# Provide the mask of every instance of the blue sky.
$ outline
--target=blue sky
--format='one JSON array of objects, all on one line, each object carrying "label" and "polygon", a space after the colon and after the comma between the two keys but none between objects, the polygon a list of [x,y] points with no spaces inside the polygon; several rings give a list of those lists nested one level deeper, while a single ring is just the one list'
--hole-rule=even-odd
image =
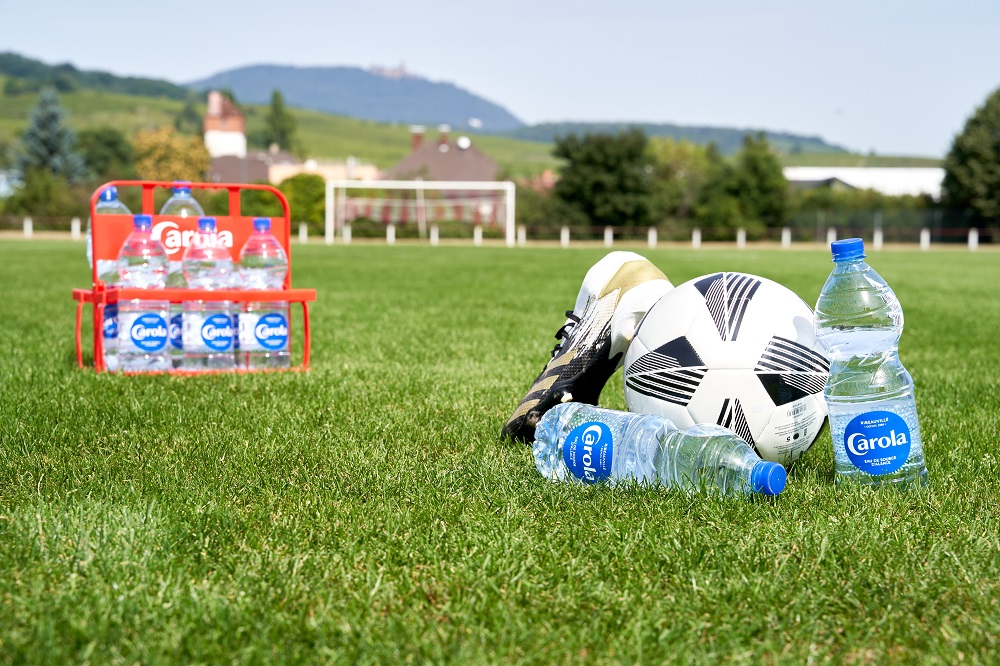
[{"label": "blue sky", "polygon": [[395,66],[403,62],[408,70],[435,80],[450,81],[502,105],[527,122],[570,120],[627,120],[764,128],[816,135],[855,150],[908,155],[943,155],[969,115],[1000,85],[1000,2],[847,0],[836,3],[770,1],[556,2],[513,0],[497,3],[285,0],[281,2],[98,2],[0,0],[0,50],[11,50],[52,63],[69,61],[79,67],[186,82],[246,64]]}]

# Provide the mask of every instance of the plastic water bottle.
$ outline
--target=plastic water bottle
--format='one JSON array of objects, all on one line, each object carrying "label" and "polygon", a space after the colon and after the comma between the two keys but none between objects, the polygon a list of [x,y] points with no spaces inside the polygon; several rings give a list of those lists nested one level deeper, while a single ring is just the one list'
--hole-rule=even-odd
[{"label": "plastic water bottle", "polygon": [[[118,303],[112,303],[105,306],[102,325],[103,331],[104,363],[107,369],[112,372],[117,371],[118,367],[117,357],[118,329]],[[109,186],[102,191],[94,211],[99,214],[132,215],[131,211],[118,199],[118,192],[116,186]],[[98,277],[109,287],[116,286],[118,281],[117,260],[98,260]],[[86,252],[89,266],[94,267],[93,250],[92,221],[88,218],[86,234]]]},{"label": "plastic water bottle", "polygon": [[[234,366],[232,303],[228,301],[212,301],[192,300],[183,302],[182,333],[184,356],[183,369],[188,370],[232,370]],[[215,217],[201,217],[198,223],[199,229],[184,253],[182,263],[184,276],[190,289],[209,290],[224,290],[232,287],[234,264],[229,250],[218,238]]]},{"label": "plastic water bottle", "polygon": [[[239,366],[248,369],[264,369],[287,368],[290,363],[288,302],[259,302],[251,301],[246,304],[245,310],[239,313]],[[239,257],[239,278],[242,288],[248,290],[265,290],[282,289],[288,270],[287,255],[279,242],[271,232],[271,219],[257,217],[254,221],[254,232],[241,249]]]},{"label": "plastic water bottle", "polygon": [[[172,195],[161,208],[159,215],[169,215],[184,218],[192,217],[197,218],[204,216],[204,212],[198,201],[193,198],[187,182],[177,182],[173,188]],[[183,304],[171,302],[170,307],[170,354],[173,368],[182,367],[184,355],[183,351],[182,322]],[[172,289],[182,289],[187,288],[187,282],[184,276],[181,261],[171,261],[166,287]]]},{"label": "plastic water bottle", "polygon": [[853,238],[834,242],[831,247],[835,266],[823,288],[815,309],[815,331],[830,360],[830,375],[825,393],[828,406],[838,484],[849,481],[870,485],[896,484],[903,487],[927,484],[927,477],[915,404],[912,378],[900,362],[897,348],[904,324],[902,308],[891,288],[864,260],[864,245],[861,239]]},{"label": "plastic water bottle", "polygon": [[[125,371],[161,371],[171,368],[167,352],[168,332],[167,324],[168,302],[164,300],[131,299],[119,301],[119,318],[120,330],[118,352],[119,367]],[[166,250],[162,244],[151,236],[152,217],[147,215],[134,215],[134,231],[128,236],[121,249],[118,258],[119,287],[153,290],[164,289],[168,264]]]},{"label": "plastic water bottle", "polygon": [[748,444],[730,431],[715,425],[700,425],[681,431],[670,421],[659,416],[615,411],[569,401],[547,411],[536,427],[533,451],[537,468],[543,476],[553,481],[567,481],[586,484],[632,479],[648,485],[731,494],[761,493],[775,496],[785,488],[786,472],[781,464],[761,460]]}]

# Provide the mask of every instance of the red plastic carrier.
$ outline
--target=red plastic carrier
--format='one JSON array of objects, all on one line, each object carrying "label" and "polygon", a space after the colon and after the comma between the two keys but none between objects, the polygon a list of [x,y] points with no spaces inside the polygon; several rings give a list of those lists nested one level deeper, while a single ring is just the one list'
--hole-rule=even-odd
[{"label": "red plastic carrier", "polygon": [[[105,305],[131,299],[147,299],[152,297],[148,290],[129,288],[108,287],[98,276],[98,260],[116,260],[120,249],[133,227],[133,219],[128,215],[96,214],[95,209],[100,193],[108,186],[142,188],[141,214],[152,215],[154,234],[158,232],[171,260],[180,260],[186,235],[188,239],[197,231],[197,218],[157,215],[154,211],[154,195],[157,188],[171,189],[179,185],[195,189],[228,190],[228,215],[215,217],[220,235],[232,234],[231,252],[236,263],[242,246],[252,233],[254,216],[241,215],[241,191],[256,190],[271,192],[282,205],[283,216],[271,218],[272,232],[285,249],[289,263],[289,271],[281,290],[220,290],[168,289],[156,290],[155,299],[179,303],[189,300],[245,302],[254,301],[282,301],[301,304],[303,315],[303,348],[301,365],[288,368],[293,371],[308,369],[310,355],[310,324],[308,304],[316,300],[316,291],[312,289],[291,289],[290,209],[286,197],[277,188],[259,184],[184,183],[161,181],[109,181],[95,190],[90,202],[93,254],[93,289],[73,289],[73,298],[77,302],[75,343],[78,365],[84,368],[82,334],[84,303],[93,304],[93,328],[94,366],[98,372],[106,371],[103,349],[103,322]],[[173,374],[207,374],[203,371],[169,370]],[[231,372],[252,372],[244,369],[235,369]]]}]

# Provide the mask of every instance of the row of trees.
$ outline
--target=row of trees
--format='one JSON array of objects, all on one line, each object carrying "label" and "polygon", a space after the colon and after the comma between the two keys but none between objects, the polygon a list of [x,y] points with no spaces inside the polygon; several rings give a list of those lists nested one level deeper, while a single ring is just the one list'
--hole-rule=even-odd
[{"label": "row of trees", "polygon": [[[68,125],[56,91],[48,87],[40,93],[26,129],[16,143],[0,143],[0,170],[13,170],[22,182],[11,197],[0,199],[0,213],[13,215],[62,216],[85,216],[93,188],[103,182],[115,179],[182,180],[203,179],[208,172],[210,159],[201,136],[201,117],[189,102],[178,115],[175,126],[142,130],[129,137],[115,127],[102,127],[74,132]],[[275,90],[263,130],[257,138],[266,145],[273,143],[286,150],[296,147],[294,118],[289,114],[280,92]],[[190,131],[196,122],[197,132]]]}]

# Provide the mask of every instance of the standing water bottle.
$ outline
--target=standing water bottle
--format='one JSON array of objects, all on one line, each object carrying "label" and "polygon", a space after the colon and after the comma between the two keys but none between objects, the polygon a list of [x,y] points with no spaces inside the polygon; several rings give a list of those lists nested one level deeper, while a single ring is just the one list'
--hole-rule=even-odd
[{"label": "standing water bottle", "polygon": [[[173,188],[173,194],[165,203],[158,214],[189,218],[199,218],[204,216],[204,212],[198,201],[193,198],[187,182],[177,182]],[[170,306],[170,354],[173,368],[181,367],[183,360],[182,316],[183,308],[182,303],[172,302]],[[188,286],[179,260],[171,260],[166,288],[177,289],[184,289]]]},{"label": "standing water bottle", "polygon": [[[250,301],[239,315],[239,366],[248,369],[264,369],[287,368],[290,362],[289,343],[288,302],[258,302]],[[282,289],[288,270],[287,256],[282,246],[271,232],[271,220],[267,218],[255,218],[254,231],[241,250],[239,257],[239,277],[242,288],[248,290],[267,290]]]},{"label": "standing water bottle", "polygon": [[[167,318],[169,302],[163,300],[132,299],[119,301],[119,333],[118,358],[120,368],[127,372],[162,371],[170,368],[167,346],[168,338]],[[164,289],[168,266],[167,254],[164,246],[151,236],[152,217],[147,215],[134,215],[134,231],[128,236],[121,249],[118,258],[119,287],[156,290]]]},{"label": "standing water bottle", "polygon": [[830,375],[825,393],[828,406],[838,484],[848,481],[869,485],[897,484],[902,487],[926,485],[927,480],[911,377],[900,361],[897,348],[904,322],[900,304],[890,287],[864,260],[864,245],[861,239],[854,238],[834,242],[831,247],[835,267],[824,285],[815,310],[815,331],[830,360]]},{"label": "standing water bottle", "polygon": [[549,480],[591,484],[607,480],[610,484],[622,479],[631,479],[651,485],[734,494],[759,493],[775,496],[785,488],[786,472],[780,464],[761,460],[748,444],[730,431],[715,425],[700,425],[681,431],[670,421],[659,416],[614,411],[580,403],[568,402],[549,409],[536,426],[533,451],[538,471]]},{"label": "standing water bottle", "polygon": [[[117,353],[118,335],[118,303],[110,303],[105,306],[102,326],[103,334],[104,361],[107,370],[113,372],[118,369]],[[118,192],[116,186],[109,186],[100,193],[95,209],[96,214],[132,215],[131,211],[118,198]],[[107,287],[116,286],[118,281],[117,259],[98,260],[98,278],[103,281]],[[92,221],[88,218],[88,223],[86,233],[86,249],[88,264],[94,267],[93,252]]]},{"label": "standing water bottle", "polygon": [[[182,331],[184,355],[183,368],[187,370],[231,370],[234,366],[232,307],[231,301],[216,301],[188,300],[183,303]],[[231,288],[233,279],[233,260],[228,248],[218,238],[215,217],[201,217],[198,222],[199,229],[184,253],[182,263],[184,275],[191,290],[222,290]]]}]

